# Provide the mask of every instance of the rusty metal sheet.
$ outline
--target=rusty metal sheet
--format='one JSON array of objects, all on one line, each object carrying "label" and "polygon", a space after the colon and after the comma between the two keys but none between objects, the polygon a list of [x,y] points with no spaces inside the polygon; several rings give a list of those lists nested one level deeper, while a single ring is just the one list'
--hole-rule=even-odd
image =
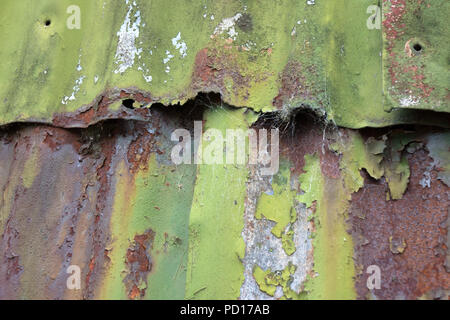
[{"label": "rusty metal sheet", "polygon": [[0,19],[0,41],[9,44],[0,50],[0,74],[0,251],[0,299],[292,299],[450,299],[450,204],[450,116],[448,102],[448,43],[441,43],[450,30],[445,20],[450,8],[447,0],[250,1],[178,2],[156,1],[19,1],[5,0],[0,5],[5,13]]}]

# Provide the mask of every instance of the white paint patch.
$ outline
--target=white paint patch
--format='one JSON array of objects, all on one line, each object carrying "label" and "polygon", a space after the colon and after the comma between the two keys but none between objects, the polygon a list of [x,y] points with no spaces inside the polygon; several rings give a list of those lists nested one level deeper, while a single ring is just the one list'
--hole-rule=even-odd
[{"label": "white paint patch", "polygon": [[408,107],[417,105],[420,102],[419,99],[410,95],[409,97],[405,97],[401,99],[400,100],[400,105],[403,107]]},{"label": "white paint patch", "polygon": [[[83,80],[87,77],[82,75],[76,80],[75,81],[75,85],[74,85],[72,90],[73,90],[70,96],[64,96],[61,102],[61,103],[66,105],[69,101],[72,101],[76,99],[75,95],[78,93],[83,82]],[[82,68],[81,63],[81,53],[79,56],[78,64],[77,62],[76,70],[79,72],[81,72]]]},{"label": "white paint patch", "polygon": [[79,60],[77,66],[77,68],[76,68],[79,73],[82,69],[81,62],[81,56],[80,54]]},{"label": "white paint patch", "polygon": [[[117,33],[118,39],[119,37],[115,58],[115,63],[119,65],[117,69],[114,71],[116,74],[125,72],[129,68],[133,66],[134,62],[136,56],[140,57],[142,50],[141,48],[136,48],[135,43],[136,40],[139,36],[139,30],[141,22],[140,12],[138,9],[133,16],[132,13],[137,7],[135,0],[132,5],[130,4],[124,21],[120,29]],[[128,0],[126,0],[126,4],[128,4]]]},{"label": "white paint patch", "polygon": [[152,76],[150,75],[144,75],[143,73],[143,76],[146,81],[147,82],[151,82],[152,80]]},{"label": "white paint patch", "polygon": [[228,18],[223,19],[220,24],[216,27],[213,33],[212,38],[220,34],[227,33],[229,37],[235,40],[238,33],[235,29],[235,24],[237,21],[242,15],[241,13],[237,13],[235,16]]},{"label": "white paint patch", "polygon": [[[165,64],[169,64],[167,63],[175,56],[171,54],[170,51],[166,50],[166,56],[163,60],[164,65]],[[168,65],[166,65],[165,70],[166,73],[170,73],[170,66]]]},{"label": "white paint patch", "polygon": [[182,58],[186,57],[187,53],[187,46],[185,42],[181,40],[181,34],[179,31],[176,37],[172,39],[172,43],[174,47],[178,50],[179,50],[180,54],[182,57]]},{"label": "white paint patch", "polygon": [[[166,56],[163,60],[164,65],[165,64],[168,64],[168,62],[175,56],[171,54],[169,50],[166,50]],[[165,68],[165,72],[168,73],[170,72],[170,66],[168,65]]]},{"label": "white paint patch", "polygon": [[149,69],[147,67],[144,71],[145,66],[146,67],[145,63],[143,63],[143,67],[139,66],[138,69],[138,71],[142,71],[143,78],[144,78],[147,83],[151,82],[152,80],[152,76],[147,73],[149,73]]},{"label": "white paint patch", "polygon": [[75,100],[75,96],[79,91],[84,79],[87,77],[85,76],[80,76],[75,82],[75,86],[73,87],[73,91],[71,95],[70,96],[66,96],[61,100],[62,104],[67,104],[68,100],[69,101]]}]

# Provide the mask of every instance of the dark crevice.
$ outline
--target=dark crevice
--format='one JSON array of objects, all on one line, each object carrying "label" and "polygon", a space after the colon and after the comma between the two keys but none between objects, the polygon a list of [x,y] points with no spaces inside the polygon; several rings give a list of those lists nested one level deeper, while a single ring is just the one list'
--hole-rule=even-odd
[{"label": "dark crevice", "polygon": [[122,102],[123,106],[129,109],[135,109],[134,106],[135,100],[133,99],[124,99]]},{"label": "dark crevice", "polygon": [[[94,125],[111,120],[138,121],[150,121],[147,119],[137,119],[135,116],[144,112],[158,109],[165,113],[180,113],[186,115],[190,114],[194,111],[203,113],[205,109],[226,108],[238,109],[241,108],[230,105],[223,101],[221,94],[216,92],[199,92],[196,97],[188,100],[182,104],[165,105],[157,102],[149,103],[137,98],[142,93],[139,91],[134,91],[127,94],[130,96],[121,99],[123,107],[130,111],[126,113],[116,113],[108,111],[98,117],[94,116],[89,122],[84,124],[78,117],[82,114],[87,113],[90,111],[99,112],[99,105],[104,97],[108,95],[98,96],[95,103],[90,106],[86,106],[81,110],[63,115],[63,121],[54,121],[50,122],[34,120],[21,122],[13,122],[0,125],[0,132],[9,130],[17,125],[22,126],[39,125],[62,128],[87,128]],[[299,118],[307,118],[312,123],[320,127],[324,127],[329,128],[338,126],[328,119],[326,112],[322,109],[314,109],[307,105],[301,105],[295,108],[285,108],[269,112],[259,112],[259,118],[254,125],[264,127],[279,128],[281,134],[285,133],[291,135],[295,129]],[[429,110],[409,109],[397,110],[399,117],[405,124],[396,125],[405,128],[413,123],[423,127],[424,126],[447,128],[450,126],[450,114],[443,112],[437,112]],[[117,98],[111,98],[108,104],[111,104],[118,100]],[[379,127],[387,130],[397,126],[391,126]],[[358,130],[370,129],[372,127],[365,127]],[[139,107],[135,106],[139,103]]]}]

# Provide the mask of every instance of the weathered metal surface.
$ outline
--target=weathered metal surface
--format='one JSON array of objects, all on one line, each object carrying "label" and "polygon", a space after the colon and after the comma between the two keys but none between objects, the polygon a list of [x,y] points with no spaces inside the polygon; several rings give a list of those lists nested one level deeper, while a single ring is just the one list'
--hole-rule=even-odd
[{"label": "weathered metal surface", "polygon": [[[411,175],[407,190],[400,200],[386,202],[385,197],[388,188],[385,181],[375,181],[366,176],[365,181],[365,186],[352,196],[351,218],[352,232],[355,242],[356,264],[361,271],[357,277],[356,286],[360,298],[394,299],[415,299],[423,297],[449,299],[450,281],[450,275],[444,265],[447,258],[447,246],[446,242],[448,223],[448,210],[450,206],[449,189],[437,179],[437,169],[433,167],[432,160],[427,154],[425,147],[407,156],[411,169]],[[363,272],[371,265],[379,265],[382,271],[382,285],[380,289],[369,292],[366,285],[367,275]],[[429,185],[422,185],[427,171],[430,175]]]},{"label": "weathered metal surface", "polygon": [[450,82],[448,53],[450,46],[446,41],[441,40],[450,37],[450,29],[446,20],[450,9],[450,5],[448,1],[383,0],[384,74],[385,82],[384,89],[390,101],[386,105],[396,108],[408,108],[425,109],[448,112],[450,96],[448,86]]},{"label": "weathered metal surface", "polygon": [[[115,120],[101,123],[82,130],[76,129],[70,130],[46,126],[14,126],[2,134],[1,157],[1,225],[2,233],[0,266],[2,275],[0,294],[2,298],[126,298],[141,297],[184,298],[185,269],[187,256],[188,220],[196,169],[190,166],[175,166],[168,161],[166,150],[171,128],[190,124],[187,118],[165,116],[154,107],[150,112],[152,120],[146,122]],[[66,290],[67,269],[68,265],[78,265],[82,271],[82,290]],[[153,283],[158,290],[146,290],[146,282]],[[164,283],[170,279],[170,287]]]},{"label": "weathered metal surface", "polygon": [[[194,97],[200,92],[220,92],[225,102],[235,106],[251,108],[256,111],[290,110],[301,107],[316,109],[339,125],[355,128],[405,123],[422,123],[449,126],[436,115],[419,116],[415,110],[402,110],[403,107],[448,112],[448,44],[439,40],[450,32],[446,20],[448,5],[446,0],[423,1],[383,1],[383,26],[367,27],[371,16],[368,8],[378,7],[378,0],[309,1],[260,1],[256,2],[226,1],[187,2],[183,1],[113,1],[70,0],[20,1],[7,0],[1,2],[0,41],[9,44],[0,50],[0,60],[9,62],[1,64],[2,84],[0,91],[0,124],[23,121],[72,126],[83,125],[76,122],[58,122],[61,114],[78,118],[80,113],[95,119],[114,112],[114,105],[98,106],[103,97],[115,102],[121,89],[134,90],[147,107],[154,103],[175,104]],[[410,57],[404,52],[405,44],[411,38],[422,40],[424,48],[419,54]],[[79,7],[79,28],[69,27],[75,18],[70,10],[72,4]]]},{"label": "weathered metal surface", "polygon": [[[202,109],[187,106],[182,113],[165,107],[152,108],[150,121],[113,120],[83,129],[67,129],[38,125],[18,125],[6,129],[1,138],[2,181],[1,298],[239,298],[395,298],[444,297],[450,281],[447,259],[448,186],[437,175],[444,172],[449,154],[431,159],[426,146],[436,139],[448,147],[448,134],[421,129],[411,138],[411,132],[365,132],[362,137],[356,132],[324,125],[313,114],[299,114],[286,129],[281,139],[281,165],[279,173],[271,179],[260,177],[257,167],[242,167],[233,175],[218,172],[232,169],[227,165],[176,166],[167,161],[169,133],[173,128],[193,126],[185,114],[191,114],[191,120],[201,119]],[[361,170],[364,180],[349,179],[363,168],[375,175],[370,156],[379,154],[373,147],[373,140],[383,141],[380,168],[391,168],[390,149],[398,135],[408,142],[402,152],[408,159],[411,175],[401,200],[389,200],[390,189],[383,175],[378,181]],[[242,113],[226,109],[206,109],[204,116],[205,124],[215,127],[227,117],[234,123]],[[364,270],[371,264],[379,265],[382,273],[382,288],[368,295]],[[82,289],[73,291],[66,288],[67,266],[80,265],[83,275]],[[361,152],[366,148],[369,158],[355,166]],[[235,193],[225,193],[224,179],[235,188]],[[266,118],[255,125],[270,126],[277,122]],[[276,225],[282,223],[280,233],[274,231]],[[272,197],[279,200],[267,202]]]},{"label": "weathered metal surface", "polygon": [[[7,1],[0,4],[4,14],[0,19],[0,41],[9,44],[0,51],[2,83],[0,89],[0,298],[95,299],[386,299],[448,298],[450,288],[449,217],[450,149],[447,44],[436,44],[449,30],[443,18],[450,8],[446,1],[383,0],[380,29],[368,27],[369,10],[380,5],[377,0],[249,2],[235,1],[194,2],[140,1],[75,1],[81,10],[81,29],[66,28],[68,0]],[[201,120],[204,132],[213,128],[225,135],[226,129],[280,129],[280,167],[274,175],[263,175],[260,165],[228,163],[175,165],[171,157],[174,129],[194,130],[194,120]],[[69,265],[80,267],[81,289],[73,289],[67,285]],[[381,289],[370,289],[370,267],[379,268]],[[215,140],[204,138],[202,150],[206,150]],[[411,51],[416,40],[423,46],[419,53]]]}]

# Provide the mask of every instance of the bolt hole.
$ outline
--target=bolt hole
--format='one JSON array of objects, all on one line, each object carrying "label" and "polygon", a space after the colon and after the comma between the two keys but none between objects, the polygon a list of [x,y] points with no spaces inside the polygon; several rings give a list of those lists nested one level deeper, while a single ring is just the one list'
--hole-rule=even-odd
[{"label": "bolt hole", "polygon": [[129,109],[134,109],[134,106],[133,105],[135,101],[134,99],[126,99],[122,101],[123,106]]},{"label": "bolt hole", "polygon": [[413,49],[417,52],[421,52],[422,50],[423,49],[421,44],[417,43],[413,45]]},{"label": "bolt hole", "polygon": [[51,22],[50,18],[49,20],[48,18],[45,22],[45,26],[50,26]]}]

